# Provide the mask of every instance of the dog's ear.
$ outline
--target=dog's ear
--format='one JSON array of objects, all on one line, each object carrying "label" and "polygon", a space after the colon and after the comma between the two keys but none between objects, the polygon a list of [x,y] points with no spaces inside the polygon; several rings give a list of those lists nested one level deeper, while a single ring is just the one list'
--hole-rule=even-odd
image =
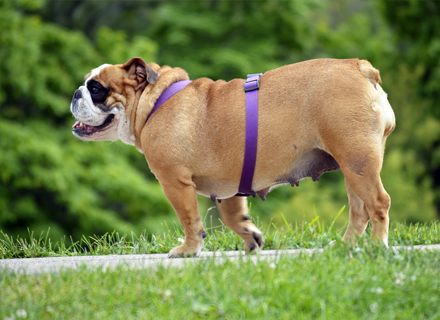
[{"label": "dog's ear", "polygon": [[129,78],[133,80],[137,80],[138,84],[144,83],[145,79],[148,83],[153,84],[156,82],[160,75],[154,70],[141,58],[135,57],[123,64],[123,68],[127,69],[129,76]]}]

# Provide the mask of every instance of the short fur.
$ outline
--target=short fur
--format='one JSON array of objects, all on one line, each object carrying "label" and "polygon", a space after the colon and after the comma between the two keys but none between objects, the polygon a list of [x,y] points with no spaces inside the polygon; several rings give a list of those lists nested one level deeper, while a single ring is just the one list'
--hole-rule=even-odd
[{"label": "short fur", "polygon": [[[110,126],[101,132],[85,135],[77,125],[73,133],[85,140],[114,140],[118,138],[143,152],[152,171],[160,182],[165,194],[177,213],[186,235],[184,244],[171,250],[170,257],[198,255],[203,246],[204,230],[198,208],[196,193],[222,200],[218,205],[225,224],[244,239],[246,251],[250,252],[262,247],[264,240],[261,233],[248,218],[247,198],[234,196],[238,190],[243,164],[245,140],[245,94],[243,87],[245,80],[215,81],[205,78],[197,79],[167,101],[145,122],[156,101],[164,90],[174,82],[188,79],[186,72],[179,68],[161,67],[153,63],[149,65],[139,58],[134,58],[122,65],[105,66],[87,76],[85,82],[94,79],[110,90],[105,104],[109,113],[113,113],[115,117]],[[353,241],[355,235],[361,235],[371,219],[374,237],[387,245],[390,199],[383,187],[380,177],[386,138],[395,127],[394,114],[385,94],[379,84],[381,80],[379,73],[367,60],[353,60],[317,59],[285,66],[265,73],[260,79],[258,149],[252,189],[264,199],[269,190],[279,184],[289,183],[293,186],[306,177],[316,180],[325,172],[339,170],[343,171],[350,207],[350,224],[344,236],[344,241]],[[104,118],[87,97],[88,91],[83,85],[79,90],[85,98],[73,100],[71,108],[76,118],[82,122],[79,110],[93,110],[102,123]]]}]

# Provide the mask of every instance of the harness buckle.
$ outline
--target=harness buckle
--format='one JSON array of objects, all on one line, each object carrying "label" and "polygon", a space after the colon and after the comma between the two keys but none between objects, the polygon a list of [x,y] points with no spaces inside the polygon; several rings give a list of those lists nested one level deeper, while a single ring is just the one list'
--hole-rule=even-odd
[{"label": "harness buckle", "polygon": [[247,92],[251,91],[258,90],[260,86],[259,80],[263,73],[258,73],[254,74],[249,74],[247,75],[247,79],[244,84],[244,91]]}]

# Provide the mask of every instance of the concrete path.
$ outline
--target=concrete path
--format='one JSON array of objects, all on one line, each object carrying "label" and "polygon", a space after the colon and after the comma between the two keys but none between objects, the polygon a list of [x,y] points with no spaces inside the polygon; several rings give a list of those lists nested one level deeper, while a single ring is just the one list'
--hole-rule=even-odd
[{"label": "concrete path", "polygon": [[[14,272],[30,274],[51,273],[57,273],[64,270],[84,268],[84,266],[94,268],[113,269],[119,266],[124,266],[135,269],[142,268],[156,268],[161,265],[165,267],[181,267],[187,264],[194,264],[209,259],[215,258],[215,262],[220,264],[225,262],[226,260],[235,261],[242,259],[251,259],[255,264],[260,260],[275,262],[282,256],[296,257],[303,252],[308,254],[321,253],[325,249],[296,249],[292,250],[264,250],[257,255],[249,256],[244,256],[244,252],[235,251],[219,252],[202,252],[201,257],[188,259],[169,259],[167,254],[116,255],[94,256],[62,257],[38,258],[6,259],[0,259],[0,275],[7,270]],[[435,245],[424,245],[409,247],[396,246],[390,248],[396,252],[403,250],[421,250],[440,251],[440,244]]]}]

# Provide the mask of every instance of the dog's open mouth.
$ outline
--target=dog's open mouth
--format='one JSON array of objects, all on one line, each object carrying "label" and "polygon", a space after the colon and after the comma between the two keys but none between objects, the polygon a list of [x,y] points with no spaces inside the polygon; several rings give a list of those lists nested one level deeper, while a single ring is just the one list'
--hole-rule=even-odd
[{"label": "dog's open mouth", "polygon": [[108,127],[112,122],[114,118],[114,114],[110,114],[106,119],[103,124],[102,124],[98,126],[91,126],[78,121],[73,125],[73,130],[76,134],[83,135],[90,135],[98,131],[100,131]]}]

